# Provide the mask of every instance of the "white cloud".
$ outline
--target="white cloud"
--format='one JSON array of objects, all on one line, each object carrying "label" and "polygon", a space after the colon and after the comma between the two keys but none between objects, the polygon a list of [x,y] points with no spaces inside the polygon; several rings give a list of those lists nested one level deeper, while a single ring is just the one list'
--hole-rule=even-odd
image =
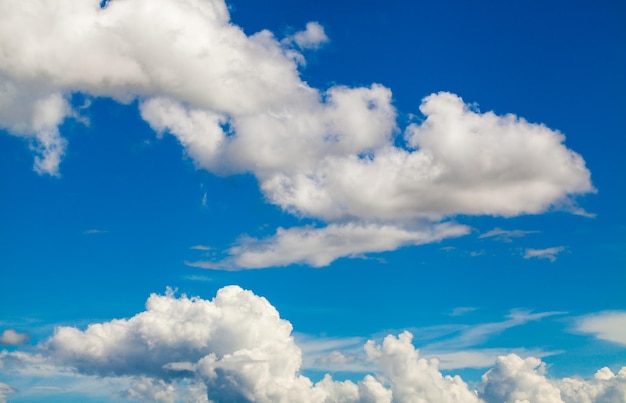
[{"label": "white cloud", "polygon": [[297,32],[287,40],[295,42],[301,49],[314,49],[320,47],[323,43],[328,42],[328,38],[325,33],[324,29],[319,23],[315,22],[310,22],[306,24],[306,30]]},{"label": "white cloud", "polygon": [[524,258],[527,259],[535,258],[542,259],[547,259],[553,262],[557,260],[557,255],[566,249],[562,246],[557,247],[553,247],[542,249],[537,249],[527,248],[525,251]]},{"label": "white cloud", "polygon": [[381,345],[376,345],[371,341],[366,344],[365,348],[370,359],[375,360],[390,383],[394,401],[405,402],[480,402],[477,394],[469,389],[466,383],[459,376],[443,376],[439,370],[437,360],[427,360],[419,357],[418,352],[411,343],[412,336],[409,332],[405,332],[396,337],[391,335],[386,337]]},{"label": "white cloud", "polygon": [[532,357],[524,359],[516,355],[512,354],[497,359],[495,368],[491,369],[483,376],[484,388],[484,397],[487,402],[510,403],[524,402],[543,403],[553,403],[562,402],[559,389],[555,386],[544,376],[546,371],[545,364],[540,359]]},{"label": "white cloud", "polygon": [[[38,346],[36,352],[0,351],[3,381],[0,385],[0,397],[12,392],[16,396],[44,400],[62,393],[72,393],[104,399],[118,398],[164,402],[228,401],[285,402],[480,402],[493,403],[512,402],[577,403],[622,401],[626,395],[626,367],[616,375],[604,367],[590,381],[575,378],[551,379],[546,376],[546,365],[537,357],[522,358],[514,354],[499,357],[494,367],[485,374],[481,388],[475,392],[458,376],[442,375],[440,360],[425,358],[414,346],[410,332],[386,336],[380,344],[372,340],[365,344],[365,355],[376,375],[367,375],[359,382],[334,380],[329,374],[316,384],[301,373],[302,354],[291,333],[291,326],[267,300],[235,286],[221,288],[213,300],[173,296],[171,291],[163,295],[150,295],[145,310],[128,319],[120,319],[90,325],[84,330],[68,327],[58,327],[52,336]],[[333,351],[359,343],[360,338],[340,339],[306,340],[302,346],[310,351]],[[335,352],[323,364],[329,367],[346,365],[356,358]],[[528,320],[530,313],[512,314],[515,320]],[[22,393],[20,385],[29,385]]]},{"label": "white cloud", "polygon": [[173,382],[167,382],[163,380],[140,376],[131,380],[128,388],[119,394],[122,398],[134,401],[168,403],[182,402],[195,403],[208,402],[206,386],[201,382],[194,381],[181,383]]},{"label": "white cloud", "polygon": [[622,311],[608,311],[596,314],[585,316],[578,319],[575,327],[575,331],[591,334],[597,338],[619,344],[626,345],[626,312]]},{"label": "white cloud", "polygon": [[[296,43],[300,48],[315,47],[327,40],[322,26],[312,21],[306,29],[280,42],[267,30],[249,36],[232,23],[224,0],[155,0],[149,7],[139,0],[111,1],[102,9],[96,0],[53,0],[42,3],[35,0],[4,0],[0,6],[0,125],[14,134],[30,138],[36,154],[35,170],[55,176],[67,145],[58,128],[65,118],[76,115],[65,98],[73,92],[116,99],[124,103],[138,98],[141,116],[156,132],[173,134],[198,167],[220,174],[249,172],[255,175],[267,200],[292,213],[322,220],[329,226],[315,231],[304,228],[288,229],[250,249],[241,244],[229,262],[249,268],[300,262],[322,266],[341,256],[393,249],[422,242],[400,234],[427,220],[436,229],[440,221],[458,214],[510,216],[540,213],[554,206],[576,211],[572,196],[594,191],[583,158],[563,145],[564,135],[541,124],[530,123],[514,115],[475,112],[458,95],[442,92],[425,97],[420,108],[425,118],[421,124],[411,124],[403,131],[410,149],[397,147],[394,138],[399,132],[391,91],[380,84],[354,88],[335,86],[321,92],[301,80],[298,69],[304,59],[290,44]],[[316,256],[285,248],[290,238],[323,245],[327,237],[343,231],[347,237],[332,253]],[[358,245],[351,228],[372,229],[378,227],[380,240],[392,226],[398,229],[389,243],[366,237]],[[293,260],[275,256],[276,249]]]},{"label": "white cloud", "polygon": [[266,300],[238,287],[233,286],[221,289],[212,301],[186,297],[174,298],[171,292],[164,296],[152,294],[146,303],[146,310],[131,318],[91,325],[84,331],[69,327],[60,327],[55,330],[55,334],[44,344],[43,349],[58,362],[89,374],[141,375],[164,376],[173,372],[165,365],[177,362],[189,362],[194,364],[207,355],[212,354],[219,358],[237,351],[260,348],[273,353],[274,364],[289,372],[300,365],[299,351],[290,335],[292,325],[278,317],[278,313]]},{"label": "white cloud", "polygon": [[593,378],[587,381],[577,378],[565,378],[561,380],[555,380],[554,384],[560,389],[562,398],[565,403],[589,403],[593,402],[604,403],[616,403],[626,401],[626,367],[623,367],[616,376],[609,368],[605,367],[596,372]]},{"label": "white cloud", "polygon": [[12,329],[5,329],[0,336],[0,345],[4,345],[13,346],[22,344],[30,341],[30,335],[26,333],[20,333]]},{"label": "white cloud", "polygon": [[512,354],[497,358],[496,367],[488,371],[483,377],[483,383],[484,391],[482,395],[486,403],[518,403],[522,402],[545,403],[616,403],[626,401],[626,367],[622,368],[617,376],[609,369],[605,367],[599,370],[592,379],[587,381],[577,378],[550,379],[546,377],[546,364],[537,358],[531,357],[524,359]]},{"label": "white cloud", "polygon": [[213,249],[212,247],[206,245],[202,245],[198,244],[200,245],[195,245],[190,247],[190,249],[195,250],[205,251],[209,251]]},{"label": "white cloud", "polygon": [[354,257],[365,253],[391,251],[406,245],[417,245],[441,240],[446,238],[464,235],[470,231],[468,227],[452,223],[443,223],[428,227],[412,230],[389,225],[362,225],[349,223],[344,225],[332,224],[323,228],[306,227],[285,229],[279,228],[274,236],[263,239],[245,238],[240,240],[239,244],[228,251],[231,257],[222,262],[187,262],[190,266],[209,268],[259,268],[271,266],[283,266],[295,263],[305,263],[314,267],[326,266],[336,259],[345,256]]},{"label": "white cloud", "polygon": [[539,231],[514,230],[505,230],[498,228],[493,229],[479,236],[480,239],[487,238],[493,238],[496,240],[504,242],[512,242],[512,238],[523,237],[529,234],[538,233]]},{"label": "white cloud", "polygon": [[[441,330],[451,333],[453,336],[449,338],[441,338],[442,334],[437,335],[441,340],[430,343],[426,346],[428,349],[443,352],[457,351],[479,345],[494,336],[514,327],[521,326],[530,322],[557,315],[561,315],[565,313],[556,311],[533,313],[527,310],[515,309],[507,315],[505,320],[494,322],[481,323],[472,325],[466,325],[446,326]],[[437,334],[437,329],[430,329],[431,333]]]}]

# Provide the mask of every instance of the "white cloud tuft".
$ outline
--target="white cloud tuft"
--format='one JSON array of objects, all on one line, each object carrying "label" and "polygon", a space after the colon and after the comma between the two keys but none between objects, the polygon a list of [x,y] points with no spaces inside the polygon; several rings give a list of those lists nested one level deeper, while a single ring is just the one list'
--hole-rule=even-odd
[{"label": "white cloud tuft", "polygon": [[328,42],[328,38],[325,33],[324,28],[317,22],[310,22],[306,24],[306,29],[303,31],[296,32],[293,36],[287,39],[294,42],[302,49],[315,49],[321,46],[323,43]]},{"label": "white cloud tuft", "polygon": [[0,345],[4,345],[11,346],[19,345],[30,341],[30,335],[26,333],[20,333],[12,329],[5,329],[0,336]]},{"label": "white cloud tuft", "polygon": [[529,248],[525,250],[524,258],[527,259],[535,258],[540,259],[547,259],[553,262],[557,259],[556,255],[566,250],[562,245],[558,247],[553,247],[542,249],[535,249]]},{"label": "white cloud tuft", "polygon": [[623,345],[626,345],[626,312],[622,311],[608,311],[582,317],[578,319],[575,329],[576,331],[591,334],[600,339]]}]

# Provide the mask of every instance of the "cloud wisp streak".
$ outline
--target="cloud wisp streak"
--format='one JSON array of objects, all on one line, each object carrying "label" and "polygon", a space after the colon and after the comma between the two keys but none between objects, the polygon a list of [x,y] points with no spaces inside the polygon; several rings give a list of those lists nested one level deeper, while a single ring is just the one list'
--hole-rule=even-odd
[{"label": "cloud wisp streak", "polygon": [[557,255],[562,252],[565,251],[565,247],[561,246],[557,247],[553,247],[541,249],[526,248],[524,255],[524,259],[530,259],[534,258],[539,259],[546,259],[553,263],[557,260]]},{"label": "cloud wisp streak", "polygon": [[626,346],[626,312],[622,311],[607,311],[581,317],[576,322],[575,331],[592,335],[599,339],[620,344]]}]

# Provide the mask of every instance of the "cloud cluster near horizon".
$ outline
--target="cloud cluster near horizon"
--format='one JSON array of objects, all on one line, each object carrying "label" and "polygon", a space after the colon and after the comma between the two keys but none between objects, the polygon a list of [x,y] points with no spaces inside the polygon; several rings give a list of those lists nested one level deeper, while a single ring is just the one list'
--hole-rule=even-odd
[{"label": "cloud cluster near horizon", "polygon": [[[365,353],[375,370],[375,375],[366,375],[359,382],[334,380],[329,374],[316,383],[302,374],[302,352],[292,336],[292,327],[266,299],[235,286],[221,288],[213,300],[176,296],[170,290],[164,295],[151,294],[146,303],[146,310],[130,318],[91,324],[84,330],[63,326],[56,328],[54,335],[41,342],[33,352],[16,351],[0,353],[0,362],[5,376],[13,374],[25,379],[41,377],[44,383],[30,382],[39,387],[23,393],[41,397],[76,389],[96,390],[120,398],[156,402],[190,401],[323,402],[451,402],[494,403],[526,401],[552,403],[615,402],[626,397],[626,367],[615,374],[608,368],[601,368],[590,381],[575,378],[553,379],[547,378],[545,364],[538,358],[511,354],[500,356],[484,375],[479,389],[473,390],[461,377],[441,374],[439,359],[424,359],[412,343],[413,335],[406,331],[396,335],[388,335],[380,343],[370,340],[364,346]],[[20,393],[14,385],[0,382],[0,396]],[[52,386],[49,381],[65,376],[65,386]]]},{"label": "cloud cluster near horizon", "polygon": [[[35,154],[35,171],[56,176],[68,143],[58,129],[66,118],[81,118],[67,99],[73,93],[112,98],[124,103],[138,98],[140,114],[155,132],[173,134],[197,167],[222,175],[249,172],[254,174],[266,199],[290,213],[320,221],[321,227],[280,229],[272,236],[262,239],[242,238],[225,261],[200,262],[195,265],[216,268],[255,268],[302,263],[323,267],[339,257],[384,251],[466,234],[470,229],[449,220],[459,214],[506,216],[541,213],[553,207],[577,210],[571,196],[594,191],[583,157],[564,146],[564,135],[543,125],[531,123],[512,114],[502,116],[476,111],[455,94],[443,92],[425,96],[420,107],[424,120],[398,129],[391,91],[380,84],[353,88],[337,85],[324,90],[313,88],[300,78],[299,68],[304,65],[303,50],[317,48],[328,40],[322,26],[314,21],[292,36],[279,39],[266,29],[249,36],[232,23],[224,0],[159,0],[157,4],[140,0],[114,0],[101,7],[99,0],[40,1],[32,8],[33,0],[7,0],[0,3],[0,125],[11,133],[28,139]],[[305,253],[294,251],[293,243],[311,246]]]}]

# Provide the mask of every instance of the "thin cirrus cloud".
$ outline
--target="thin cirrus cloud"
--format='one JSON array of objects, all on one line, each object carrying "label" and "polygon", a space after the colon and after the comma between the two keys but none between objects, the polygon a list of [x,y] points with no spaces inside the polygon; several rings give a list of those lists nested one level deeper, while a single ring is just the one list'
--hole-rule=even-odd
[{"label": "thin cirrus cloud", "polygon": [[[170,290],[164,295],[150,295],[145,310],[129,318],[91,324],[84,330],[63,326],[58,327],[53,335],[39,344],[34,351],[3,351],[0,356],[4,379],[0,389],[4,397],[17,392],[22,384],[30,385],[24,396],[37,397],[36,387],[50,385],[50,379],[64,379],[62,393],[87,393],[94,397],[117,397],[150,402],[199,401],[251,401],[264,402],[287,401],[310,402],[407,402],[411,401],[485,403],[524,401],[555,403],[601,401],[622,401],[626,396],[626,367],[616,375],[607,368],[601,368],[591,380],[568,378],[558,379],[548,378],[545,364],[537,357],[522,358],[516,354],[500,355],[482,378],[482,383],[473,390],[460,376],[443,375],[439,359],[426,359],[413,344],[413,335],[407,331],[384,337],[381,342],[367,341],[364,346],[365,355],[375,375],[365,375],[359,382],[334,380],[329,374],[316,383],[301,373],[303,362],[302,349],[295,343],[291,326],[266,299],[235,286],[229,286],[219,290],[213,300],[174,295]],[[356,343],[356,337],[347,343],[336,340],[322,341],[310,348],[317,351]],[[328,366],[349,364],[352,358],[345,354],[334,354],[321,363]],[[48,388],[44,391],[49,399],[56,391]]]},{"label": "thin cirrus cloud", "polygon": [[[443,221],[460,214],[512,217],[522,214],[537,214],[554,207],[578,211],[573,196],[594,191],[583,157],[564,146],[564,134],[514,115],[477,112],[457,95],[441,91],[424,98],[420,107],[424,120],[399,129],[391,90],[379,84],[363,87],[334,86],[324,91],[311,87],[299,77],[305,58],[297,49],[316,48],[328,40],[321,24],[311,22],[303,30],[280,40],[266,29],[249,36],[232,23],[224,0],[160,0],[157,7],[146,7],[142,1],[113,1],[100,8],[100,2],[79,0],[41,2],[9,0],[0,4],[0,127],[34,142],[35,170],[41,174],[60,175],[59,167],[68,145],[58,127],[66,118],[80,118],[81,110],[74,110],[67,98],[74,92],[126,102],[138,98],[140,115],[155,132],[172,134],[199,168],[221,174],[252,172],[267,200],[293,214],[318,220],[320,228],[289,228],[261,241],[245,239],[229,251],[232,256],[224,262],[203,262],[206,267],[253,268],[300,263],[321,266],[341,257],[377,252],[447,238],[436,236],[429,240],[422,233],[435,233]],[[334,251],[318,258],[286,248],[292,238],[319,245],[340,232],[347,236]],[[379,237],[390,231],[394,233],[389,244],[380,244]],[[407,146],[399,147],[395,140],[401,133]],[[462,235],[461,225],[450,236]],[[279,250],[291,259],[277,256]]]},{"label": "thin cirrus cloud", "polygon": [[557,247],[553,247],[541,249],[526,248],[524,255],[524,259],[530,259],[534,258],[539,259],[546,259],[551,262],[555,262],[557,258],[557,255],[565,250],[565,247],[561,246]]},{"label": "thin cirrus cloud", "polygon": [[512,242],[513,238],[523,237],[530,234],[538,233],[540,231],[518,230],[504,230],[500,228],[496,228],[484,233],[479,236],[480,239],[488,238],[492,238],[499,241],[506,242]]},{"label": "thin cirrus cloud", "polygon": [[578,319],[575,326],[575,331],[590,334],[601,340],[607,341],[620,344],[626,346],[626,312],[622,311],[609,311],[585,316]]},{"label": "thin cirrus cloud", "polygon": [[[484,344],[506,331],[523,326],[528,323],[563,314],[565,312],[547,312],[533,313],[521,310],[513,310],[501,321],[473,324],[451,324],[410,329],[412,337],[420,346],[420,356],[429,359],[438,359],[440,369],[484,368],[491,367],[498,357],[513,353],[522,357],[534,357],[541,358],[563,353],[562,351],[546,351],[540,348],[508,347],[485,348]],[[325,338],[301,336],[296,338],[303,352],[303,367],[308,369],[356,372],[364,372],[376,370],[362,349],[364,338]]]}]

